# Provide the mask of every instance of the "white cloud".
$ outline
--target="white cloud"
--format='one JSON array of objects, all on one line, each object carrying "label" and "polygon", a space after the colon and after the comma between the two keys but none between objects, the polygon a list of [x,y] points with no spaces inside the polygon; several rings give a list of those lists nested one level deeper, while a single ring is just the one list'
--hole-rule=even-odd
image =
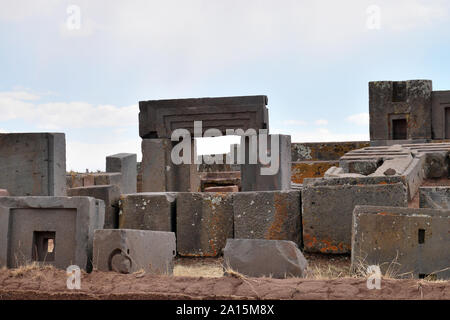
[{"label": "white cloud", "polygon": [[368,126],[369,124],[369,113],[361,113],[357,114],[351,115],[346,118],[346,122],[347,121],[356,125],[361,126]]},{"label": "white cloud", "polygon": [[283,120],[283,125],[288,126],[302,126],[307,125],[307,122],[302,120],[285,120],[284,122]]},{"label": "white cloud", "polygon": [[118,142],[115,141],[111,143],[89,143],[72,140],[66,136],[67,141],[66,144],[66,171],[85,172],[86,168],[90,171],[105,171],[106,161],[106,156],[124,152],[127,153],[137,153],[139,162],[141,158],[141,153],[140,149],[141,139],[139,138]]},{"label": "white cloud", "polygon": [[318,119],[320,120],[316,120],[315,123],[316,125],[320,126],[324,126],[328,125],[328,120],[324,119]]},{"label": "white cloud", "polygon": [[120,107],[112,105],[95,105],[84,102],[65,102],[37,103],[41,96],[26,92],[12,92],[0,92],[0,122],[11,120],[23,120],[28,123],[32,124],[41,129],[54,130],[82,128],[121,127],[134,126],[138,126],[138,105]]}]

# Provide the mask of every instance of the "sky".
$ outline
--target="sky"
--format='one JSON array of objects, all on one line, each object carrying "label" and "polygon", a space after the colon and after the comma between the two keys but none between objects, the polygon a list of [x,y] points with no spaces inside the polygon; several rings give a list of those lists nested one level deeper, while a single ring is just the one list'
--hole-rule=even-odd
[{"label": "sky", "polygon": [[[268,95],[270,133],[290,134],[293,142],[346,141],[369,140],[368,97],[368,81],[384,80],[431,79],[435,90],[450,90],[450,1],[440,0],[244,0],[127,0],[0,0],[0,132],[65,132],[67,148],[67,171],[105,170],[105,156],[122,152],[136,153],[141,158],[138,130],[138,101],[177,98]],[[220,143],[202,142],[200,154],[227,150],[226,138]]]}]

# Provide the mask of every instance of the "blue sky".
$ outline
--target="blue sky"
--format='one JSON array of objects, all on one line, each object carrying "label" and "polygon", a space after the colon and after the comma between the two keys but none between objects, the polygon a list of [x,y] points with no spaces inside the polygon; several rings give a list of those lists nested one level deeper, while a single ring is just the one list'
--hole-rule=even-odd
[{"label": "blue sky", "polygon": [[[434,90],[450,90],[450,19],[450,5],[449,1],[396,0],[359,0],[337,1],[197,0],[163,1],[141,0],[122,1],[116,0],[61,1],[55,0],[0,0],[0,132],[29,132],[42,131],[65,132],[67,144],[67,170],[104,169],[105,156],[120,152],[140,153],[140,139],[138,135],[138,101],[151,99],[265,94],[269,97],[270,128],[273,133],[291,134],[293,142],[363,140],[368,139],[368,80],[432,79]],[[80,10],[80,29],[70,30],[67,23],[74,15],[66,9],[75,4]],[[375,17],[380,28],[368,28]]]}]

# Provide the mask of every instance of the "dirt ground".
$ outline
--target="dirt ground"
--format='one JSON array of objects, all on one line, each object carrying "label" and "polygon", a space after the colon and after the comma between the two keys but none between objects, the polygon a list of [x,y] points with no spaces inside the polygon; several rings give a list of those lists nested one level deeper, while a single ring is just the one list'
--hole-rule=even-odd
[{"label": "dirt ground", "polygon": [[306,299],[310,300],[329,299],[450,299],[450,281],[439,281],[382,279],[380,290],[368,290],[365,278],[350,277],[350,264],[348,255],[332,257],[320,255],[306,255],[309,260],[309,273],[305,279],[296,278],[282,279],[260,278],[247,278],[240,275],[224,276],[220,259],[177,259],[173,276],[154,276],[138,273],[127,275],[110,272],[95,271],[89,274],[83,272],[81,278],[81,290],[72,291],[66,288],[66,274],[64,270],[58,270],[52,267],[29,266],[10,270],[4,269],[0,270],[0,299],[196,299]]}]

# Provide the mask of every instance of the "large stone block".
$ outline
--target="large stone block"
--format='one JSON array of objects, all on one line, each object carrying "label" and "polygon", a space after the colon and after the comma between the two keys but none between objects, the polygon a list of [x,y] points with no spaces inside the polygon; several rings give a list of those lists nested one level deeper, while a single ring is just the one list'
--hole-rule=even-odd
[{"label": "large stone block", "polygon": [[348,184],[340,185],[336,185],[331,181],[343,179],[315,179],[318,180],[330,180],[331,185],[305,185],[302,191],[302,212],[303,238],[304,250],[308,252],[337,253],[346,253],[350,252],[351,246],[351,232],[352,214],[353,210],[356,205],[388,205],[393,206],[406,207],[408,203],[407,189],[404,183],[389,183],[382,181],[378,184],[372,184],[364,185],[358,184],[352,185]]},{"label": "large stone block", "polygon": [[[258,141],[258,147],[252,150],[251,143],[251,137],[242,136],[241,140],[241,152],[245,149],[245,162],[241,161],[241,185],[241,191],[258,191],[289,190],[291,187],[291,137],[288,135],[269,135],[265,137],[259,135],[255,141],[261,139],[267,139],[267,153],[271,158],[270,164],[265,164],[261,163],[259,145]],[[250,157],[256,150],[258,157],[258,163],[251,165]],[[278,170],[273,172],[263,172],[271,167],[276,170],[276,162],[278,165]],[[272,136],[276,139],[278,146],[272,146]]]},{"label": "large stone block", "polygon": [[25,265],[33,261],[54,265],[55,267],[65,269],[69,266],[74,264],[88,271],[92,269],[92,249],[94,229],[103,229],[105,208],[103,201],[88,197],[0,197],[0,221],[0,266],[11,268]]},{"label": "large stone block", "polygon": [[11,133],[9,134],[0,134],[0,188],[7,189],[12,196],[66,196],[66,154],[65,135],[62,133]]},{"label": "large stone block", "polygon": [[450,187],[420,187],[419,190],[419,196],[420,208],[443,209],[450,209]]},{"label": "large stone block", "polygon": [[181,193],[177,194],[177,215],[176,219],[177,223],[177,247],[178,253],[182,256],[197,256],[214,257],[221,254],[227,239],[233,237],[233,202],[232,193],[205,193]]},{"label": "large stone block", "polygon": [[171,275],[173,272],[174,262],[173,260],[176,254],[176,243],[175,234],[171,232],[119,229],[114,230],[108,229],[103,230],[96,230],[94,237],[94,257],[93,264],[95,269],[102,271],[113,271],[128,274],[140,271],[142,270],[149,274],[164,274]]},{"label": "large stone block", "polygon": [[136,193],[137,189],[137,154],[121,153],[106,157],[106,172],[121,172],[121,193],[124,194],[132,193]]},{"label": "large stone block", "polygon": [[281,240],[241,239],[228,239],[224,251],[224,267],[225,271],[229,269],[250,277],[271,277],[275,278],[298,277],[304,277],[307,266],[307,262],[297,245],[294,242]]},{"label": "large stone block", "polygon": [[440,279],[450,279],[450,252],[447,248],[450,248],[450,210],[442,210],[385,207],[363,206],[357,206],[354,211],[353,216],[352,245],[352,264],[353,268],[363,265],[378,265],[383,273],[390,272],[392,276],[421,278],[432,275]]},{"label": "large stone block", "polygon": [[432,90],[432,81],[428,80],[411,80],[409,81],[378,81],[369,83],[369,102],[370,124],[370,140],[405,140],[428,139],[432,138],[431,120],[432,102],[431,98]]},{"label": "large stone block", "polygon": [[300,191],[289,191],[246,192],[234,193],[234,238],[247,239],[288,240],[292,241],[301,246],[301,202]]},{"label": "large stone block", "polygon": [[123,229],[136,229],[143,230],[166,231],[175,232],[176,214],[176,193],[139,193],[135,194],[122,195],[120,203],[119,227]]},{"label": "large stone block", "polygon": [[118,219],[120,194],[120,190],[118,186],[114,185],[101,185],[97,186],[95,185],[86,187],[72,188],[67,191],[68,196],[77,197],[83,196],[92,197],[98,199],[103,200],[105,204],[105,217],[104,228],[113,229],[118,227]]},{"label": "large stone block", "polygon": [[139,134],[143,139],[156,138],[171,138],[172,132],[179,128],[190,130],[192,137],[193,131],[194,121],[202,121],[203,131],[212,128],[217,128],[226,134],[226,129],[242,129],[245,131],[248,129],[268,129],[268,123],[267,96],[244,96],[242,97],[204,98],[192,99],[183,99],[161,100],[140,101],[139,104],[140,111],[139,116]]}]

